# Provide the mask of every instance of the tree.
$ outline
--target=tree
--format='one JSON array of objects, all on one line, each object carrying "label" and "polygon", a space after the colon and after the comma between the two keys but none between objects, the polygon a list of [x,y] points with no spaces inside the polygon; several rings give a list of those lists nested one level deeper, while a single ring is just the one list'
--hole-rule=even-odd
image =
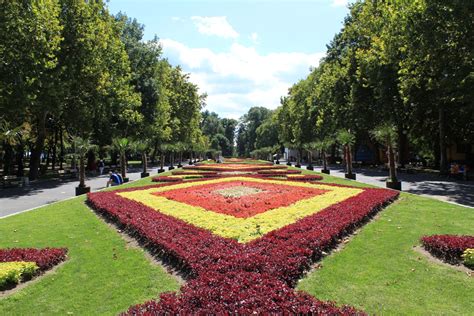
[{"label": "tree", "polygon": [[124,181],[124,182],[128,182],[128,178],[126,177],[127,167],[126,152],[131,148],[132,144],[130,140],[126,138],[115,138],[113,141],[113,145],[120,155],[120,163],[121,175]]},{"label": "tree", "polygon": [[89,151],[93,150],[97,147],[91,143],[89,139],[84,139],[80,137],[73,137],[72,141],[74,145],[75,152],[75,156],[79,159],[79,184],[76,190],[76,195],[79,195],[90,192],[90,187],[87,187],[85,183],[85,158]]},{"label": "tree", "polygon": [[220,120],[224,129],[224,136],[228,139],[230,146],[228,150],[223,152],[224,157],[225,156],[232,156],[234,153],[234,146],[236,130],[238,124],[238,120],[228,118],[224,118]]},{"label": "tree", "polygon": [[255,147],[257,148],[278,146],[279,145],[278,130],[278,123],[273,115],[268,118],[257,128],[256,133],[256,138]]},{"label": "tree", "polygon": [[121,28],[121,39],[124,44],[130,62],[131,74],[131,82],[136,92],[140,94],[141,98],[141,103],[138,110],[144,118],[140,125],[136,127],[141,139],[152,140],[156,149],[158,144],[169,140],[171,133],[169,126],[170,114],[170,106],[167,97],[167,93],[166,89],[171,67],[167,61],[161,58],[162,53],[162,49],[157,37],[152,40],[144,42],[143,39],[144,26],[140,24],[134,19],[130,19],[126,15],[119,13],[115,18],[118,22]]},{"label": "tree", "polygon": [[265,120],[271,116],[272,111],[264,107],[252,107],[245,115],[241,117],[238,129],[237,142],[237,148],[239,156],[249,156],[252,151],[256,148],[255,146],[257,135],[257,129]]},{"label": "tree", "polygon": [[348,178],[355,179],[355,175],[352,172],[352,147],[355,143],[355,137],[350,131],[344,130],[340,130],[337,135],[337,141],[343,146],[344,150],[344,154],[346,165],[346,177]]},{"label": "tree", "polygon": [[120,37],[120,28],[116,21],[108,12],[103,1],[88,1],[61,0],[62,8],[60,18],[64,26],[62,34],[64,39],[61,43],[61,49],[58,55],[58,65],[60,72],[58,88],[61,92],[59,102],[64,103],[62,117],[70,133],[77,135],[89,135],[101,145],[110,144],[113,137],[124,137],[134,133],[135,126],[141,125],[142,115],[137,111],[140,105],[140,95],[134,92],[131,83],[130,66],[128,57]]},{"label": "tree", "polygon": [[2,10],[0,10],[0,54],[2,60],[0,64],[0,108],[2,113],[13,126],[18,126],[28,121],[31,126],[33,145],[31,150],[29,179],[36,179],[38,175],[41,154],[46,136],[46,121],[51,114],[59,112],[60,104],[55,102],[57,69],[58,60],[57,55],[60,48],[62,27],[59,19],[60,7],[57,1],[51,0],[43,1],[2,1]]},{"label": "tree", "polygon": [[327,166],[328,166],[327,161],[327,150],[334,144],[334,140],[329,137],[327,137],[322,140],[320,140],[314,143],[314,148],[318,150],[320,150],[322,158],[323,166],[322,172],[325,173],[329,174],[330,172]]},{"label": "tree", "polygon": [[397,134],[396,127],[392,124],[386,123],[388,124],[381,125],[377,127],[373,130],[371,132],[373,136],[378,142],[382,143],[386,147],[388,160],[389,170],[389,179],[390,185],[388,182],[386,187],[396,188],[401,189],[401,186],[397,178],[396,171],[394,148],[396,145],[397,138]]},{"label": "tree", "polygon": [[136,140],[131,143],[131,147],[136,151],[140,153],[142,158],[142,171],[141,176],[142,178],[150,176],[147,169],[148,159],[147,151],[149,150],[150,146],[150,140]]}]

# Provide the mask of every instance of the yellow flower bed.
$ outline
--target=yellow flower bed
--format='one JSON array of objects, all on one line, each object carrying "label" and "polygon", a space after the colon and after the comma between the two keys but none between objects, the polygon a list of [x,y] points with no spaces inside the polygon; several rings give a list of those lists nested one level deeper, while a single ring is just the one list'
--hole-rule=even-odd
[{"label": "yellow flower bed", "polygon": [[275,180],[250,178],[245,177],[229,177],[196,182],[188,182],[156,188],[136,191],[117,193],[126,198],[140,202],[164,214],[172,216],[194,225],[208,230],[220,236],[235,239],[243,243],[256,239],[269,232],[293,223],[307,216],[318,212],[332,205],[363,192],[362,189],[331,186],[319,184],[285,181],[284,185],[327,190],[328,192],[306,199],[301,200],[291,205],[270,210],[248,218],[240,218],[220,213],[209,211],[203,208],[171,200],[161,196],[152,195],[154,193],[177,189],[188,188],[193,186],[235,181],[240,181],[283,185],[281,181]]},{"label": "yellow flower bed", "polygon": [[0,289],[8,284],[15,284],[21,281],[25,277],[31,277],[39,268],[35,262],[27,262],[20,261],[16,262],[0,262]]}]

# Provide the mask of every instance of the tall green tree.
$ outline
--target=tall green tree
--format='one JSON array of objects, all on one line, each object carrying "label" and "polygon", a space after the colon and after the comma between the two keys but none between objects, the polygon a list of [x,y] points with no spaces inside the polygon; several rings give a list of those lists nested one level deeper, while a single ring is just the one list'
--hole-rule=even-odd
[{"label": "tall green tree", "polygon": [[56,84],[58,61],[57,57],[62,39],[62,26],[59,17],[61,9],[57,1],[51,0],[42,1],[0,1],[1,8],[0,15],[0,108],[5,119],[17,127],[25,122],[30,122],[32,129],[32,143],[30,162],[30,179],[37,179],[41,155],[46,137],[46,124],[48,117],[60,111],[61,104],[56,101],[57,88]]}]

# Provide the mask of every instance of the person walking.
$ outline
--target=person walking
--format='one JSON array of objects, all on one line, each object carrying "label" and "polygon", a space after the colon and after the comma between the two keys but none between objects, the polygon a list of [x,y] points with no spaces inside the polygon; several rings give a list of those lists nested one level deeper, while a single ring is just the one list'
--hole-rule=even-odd
[{"label": "person walking", "polygon": [[105,163],[103,159],[100,159],[98,164],[99,170],[99,174],[102,175],[105,167]]}]

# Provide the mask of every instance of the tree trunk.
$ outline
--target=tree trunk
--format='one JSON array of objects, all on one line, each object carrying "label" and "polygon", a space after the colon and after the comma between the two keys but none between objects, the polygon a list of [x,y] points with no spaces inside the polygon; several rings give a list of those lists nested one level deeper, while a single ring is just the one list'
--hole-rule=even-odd
[{"label": "tree trunk", "polygon": [[390,181],[392,182],[396,182],[398,181],[396,173],[395,158],[393,147],[390,143],[388,146],[388,153],[389,169],[389,173]]},{"label": "tree trunk", "polygon": [[312,166],[312,152],[310,151],[308,151],[308,162],[309,166]]},{"label": "tree trunk", "polygon": [[155,165],[155,161],[158,150],[158,142],[155,142],[154,145],[153,150],[151,156],[151,160],[152,166]]},{"label": "tree trunk", "polygon": [[79,173],[79,187],[85,187],[85,167],[84,158],[82,155],[79,160],[80,165],[79,168],[80,168]]},{"label": "tree trunk", "polygon": [[[45,170],[48,170],[51,160],[50,158],[51,156],[51,145],[49,144],[47,148],[46,157],[46,165]],[[41,172],[41,167],[40,170]]]},{"label": "tree trunk", "polygon": [[440,158],[439,162],[440,172],[442,174],[447,174],[448,170],[447,169],[446,145],[446,141],[445,137],[446,133],[445,126],[445,111],[444,106],[440,105],[439,112],[439,131],[440,153]]},{"label": "tree trunk", "polygon": [[17,176],[19,177],[23,177],[24,175],[24,145],[21,141],[17,147],[16,157],[17,165]]},{"label": "tree trunk", "polygon": [[125,152],[124,152],[120,154],[120,163],[121,171],[121,175],[123,179],[126,178],[126,161]]},{"label": "tree trunk", "polygon": [[336,150],[336,145],[332,145],[331,148],[331,163],[334,163],[335,162]]},{"label": "tree trunk", "polygon": [[326,151],[324,150],[322,150],[323,166],[323,170],[327,170],[327,162]]},{"label": "tree trunk", "polygon": [[5,154],[4,155],[4,163],[3,165],[4,175],[8,175],[12,174],[13,168],[13,149],[11,145],[5,142],[4,145]]},{"label": "tree trunk", "polygon": [[165,155],[163,151],[161,152],[160,165],[160,169],[162,170],[164,169],[164,165]]},{"label": "tree trunk", "polygon": [[63,165],[64,161],[64,147],[63,130],[61,125],[59,128],[60,146],[59,166],[59,170],[63,170],[64,169]]},{"label": "tree trunk", "polygon": [[145,150],[142,154],[143,168],[143,173],[146,173],[147,171],[147,155]]},{"label": "tree trunk", "polygon": [[44,113],[42,117],[38,120],[37,137],[34,145],[31,151],[29,169],[30,167],[29,176],[29,180],[34,180],[38,178],[39,172],[41,153],[43,149],[44,145],[45,137],[46,137],[45,124],[47,113]]},{"label": "tree trunk", "polygon": [[56,148],[58,137],[58,131],[56,127],[53,135],[52,160],[52,169],[54,172],[56,165],[56,160],[57,152]]},{"label": "tree trunk", "polygon": [[406,133],[405,132],[404,134],[402,129],[400,133],[399,131],[399,152],[398,161],[402,168],[405,168],[405,164],[408,163],[409,157],[409,150],[408,137]]},{"label": "tree trunk", "polygon": [[352,167],[352,156],[351,147],[350,145],[346,145],[346,155],[347,173],[351,175],[352,175],[353,172]]}]

